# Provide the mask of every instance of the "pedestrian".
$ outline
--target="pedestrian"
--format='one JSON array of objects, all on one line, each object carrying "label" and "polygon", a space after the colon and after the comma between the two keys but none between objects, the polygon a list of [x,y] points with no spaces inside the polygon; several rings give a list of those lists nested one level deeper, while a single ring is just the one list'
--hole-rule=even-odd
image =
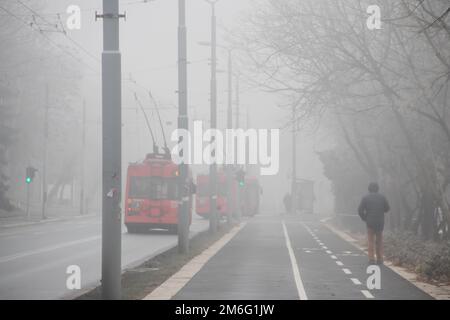
[{"label": "pedestrian", "polygon": [[[367,227],[368,245],[368,250],[369,264],[383,264],[383,241],[384,215],[391,209],[385,196],[379,193],[379,185],[375,182],[371,182],[368,187],[369,193],[365,196],[362,199],[358,209],[358,213],[362,220],[366,222]],[[375,251],[376,255],[377,260],[375,260]]]},{"label": "pedestrian", "polygon": [[287,214],[290,214],[292,209],[292,199],[290,193],[286,193],[283,199],[284,204],[285,208]]}]

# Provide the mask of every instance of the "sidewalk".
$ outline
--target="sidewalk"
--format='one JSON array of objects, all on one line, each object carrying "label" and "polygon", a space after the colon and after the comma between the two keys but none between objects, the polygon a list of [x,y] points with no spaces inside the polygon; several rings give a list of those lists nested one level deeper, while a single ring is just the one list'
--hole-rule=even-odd
[{"label": "sidewalk", "polygon": [[[259,217],[252,219],[227,242],[221,248],[217,248],[217,253],[211,252],[210,256],[199,260],[207,260],[203,266],[193,268],[200,270],[193,276],[186,277],[187,273],[181,274],[176,281],[168,281],[167,290],[172,291],[171,286],[176,285],[182,288],[172,296],[163,293],[150,295],[145,299],[157,299],[166,298],[190,300],[228,300],[233,299],[244,300],[248,299],[269,300],[294,300],[299,298],[292,270],[289,254],[286,246],[282,228],[278,217]],[[185,284],[178,283],[184,279]],[[198,264],[198,261],[193,261],[193,264]]]},{"label": "sidewalk", "polygon": [[275,216],[257,216],[249,220],[243,228],[238,230],[222,243],[218,243],[187,264],[183,268],[145,298],[147,300],[165,299],[186,300],[314,300],[361,300],[370,299],[393,300],[425,300],[433,298],[386,266],[379,267],[380,287],[371,287],[370,277],[373,271],[369,272],[367,255],[329,229],[315,217]]},{"label": "sidewalk", "polygon": [[42,219],[42,215],[40,209],[34,208],[30,208],[30,215],[31,216],[27,217],[25,212],[21,210],[16,210],[9,212],[3,211],[5,210],[0,210],[0,228],[6,228],[24,226],[32,225],[51,222],[73,219],[85,217],[91,217],[96,214],[93,212],[89,212],[84,215],[80,215],[79,208],[57,207],[49,207],[46,211],[46,219]]}]

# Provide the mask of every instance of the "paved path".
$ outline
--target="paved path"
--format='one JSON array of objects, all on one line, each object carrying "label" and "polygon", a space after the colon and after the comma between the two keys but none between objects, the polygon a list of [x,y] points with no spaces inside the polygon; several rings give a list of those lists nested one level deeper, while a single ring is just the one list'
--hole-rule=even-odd
[{"label": "paved path", "polygon": [[303,219],[298,217],[258,216],[248,221],[247,225],[225,246],[214,256],[203,267],[177,294],[174,298],[191,300],[198,299],[275,299],[350,299],[354,300],[365,299],[431,299],[431,297],[385,266],[380,267],[381,281],[381,289],[369,289],[366,284],[369,276],[367,272],[367,258],[364,253],[339,237],[320,222],[312,219]]}]

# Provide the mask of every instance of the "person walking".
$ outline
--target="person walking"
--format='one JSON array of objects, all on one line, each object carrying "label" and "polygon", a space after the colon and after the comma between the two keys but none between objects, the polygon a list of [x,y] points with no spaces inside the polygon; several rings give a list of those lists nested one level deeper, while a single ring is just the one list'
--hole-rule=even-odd
[{"label": "person walking", "polygon": [[292,199],[290,193],[286,193],[283,199],[283,201],[285,208],[286,214],[290,214],[292,210]]},{"label": "person walking", "polygon": [[[377,183],[373,182],[368,186],[369,194],[365,195],[362,199],[358,209],[358,213],[362,220],[366,222],[367,227],[368,245],[368,250],[369,264],[383,264],[383,241],[384,219],[385,213],[389,212],[390,208],[389,204],[385,196],[379,193],[379,187]],[[376,255],[377,260],[375,260],[375,251]]]}]

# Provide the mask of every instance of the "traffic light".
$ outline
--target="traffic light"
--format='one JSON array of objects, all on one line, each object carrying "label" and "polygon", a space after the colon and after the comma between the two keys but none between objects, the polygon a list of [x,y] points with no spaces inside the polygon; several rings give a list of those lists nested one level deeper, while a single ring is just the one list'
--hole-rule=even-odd
[{"label": "traffic light", "polygon": [[245,176],[246,172],[241,169],[239,169],[236,173],[236,179],[240,187],[243,187],[245,184]]},{"label": "traffic light", "polygon": [[25,182],[28,184],[30,184],[33,180],[35,176],[37,169],[34,168],[30,166],[26,168],[26,177]]}]

